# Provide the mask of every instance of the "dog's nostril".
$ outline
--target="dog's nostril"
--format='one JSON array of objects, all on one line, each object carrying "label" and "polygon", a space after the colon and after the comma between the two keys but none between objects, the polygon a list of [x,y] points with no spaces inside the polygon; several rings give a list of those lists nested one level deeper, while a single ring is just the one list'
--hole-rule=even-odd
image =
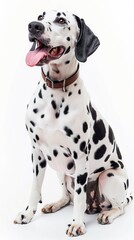
[{"label": "dog's nostril", "polygon": [[42,30],[40,26],[39,25],[35,25],[36,32],[37,31],[38,31]]},{"label": "dog's nostril", "polygon": [[44,25],[42,23],[36,22],[31,22],[30,24],[29,22],[28,28],[29,32],[33,34],[42,34],[44,31]]}]

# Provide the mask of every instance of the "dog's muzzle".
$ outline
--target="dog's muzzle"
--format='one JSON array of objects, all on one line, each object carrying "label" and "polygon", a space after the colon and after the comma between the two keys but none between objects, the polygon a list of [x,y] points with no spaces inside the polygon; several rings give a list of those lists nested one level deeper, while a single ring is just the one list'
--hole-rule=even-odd
[{"label": "dog's muzzle", "polygon": [[[35,66],[41,66],[45,64],[48,64],[50,61],[58,59],[62,56],[65,51],[65,47],[63,46],[51,46],[49,38],[44,38],[45,34],[45,28],[43,24],[39,22],[34,21],[34,22],[29,23],[28,27],[29,33],[29,41],[32,42],[33,42],[33,44],[31,48],[26,57],[26,64],[31,67]],[[44,32],[44,36],[43,34]]]}]

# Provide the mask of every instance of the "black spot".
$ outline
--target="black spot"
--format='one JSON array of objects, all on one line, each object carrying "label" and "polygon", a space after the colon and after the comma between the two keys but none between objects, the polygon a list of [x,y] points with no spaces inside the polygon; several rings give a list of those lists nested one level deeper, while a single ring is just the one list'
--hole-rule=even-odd
[{"label": "black spot", "polygon": [[58,118],[59,118],[60,114],[60,112],[56,112],[55,117]]},{"label": "black spot", "polygon": [[133,200],[133,196],[130,196],[131,200]]},{"label": "black spot", "polygon": [[28,127],[29,126],[25,125],[27,131],[28,131]]},{"label": "black spot", "polygon": [[105,168],[103,167],[101,167],[97,169],[93,172],[94,174],[99,173],[105,170]]},{"label": "black spot", "polygon": [[75,83],[74,85],[76,88],[77,84],[77,83]]},{"label": "black spot", "polygon": [[119,161],[118,162],[123,170],[124,166],[123,162]]},{"label": "black spot", "polygon": [[35,137],[37,141],[39,141],[39,137],[36,133]]},{"label": "black spot", "polygon": [[111,165],[111,166],[113,169],[117,169],[119,166],[119,164],[118,163],[114,161],[110,161]]},{"label": "black spot", "polygon": [[113,143],[115,138],[114,135],[113,131],[110,125],[109,127],[109,139],[112,145]]},{"label": "black spot", "polygon": [[72,161],[73,162],[69,162],[67,165],[67,169],[69,170],[73,168],[74,166],[74,162]]},{"label": "black spot", "polygon": [[93,138],[94,143],[97,144],[99,140],[101,140],[105,137],[106,133],[105,125],[104,124],[102,120],[101,119],[99,120],[94,123],[94,127],[93,127],[95,132]]},{"label": "black spot", "polygon": [[32,121],[30,121],[31,125],[34,127],[35,127],[35,123]]},{"label": "black spot", "polygon": [[30,132],[33,133],[33,129],[31,128],[30,127]]},{"label": "black spot", "polygon": [[82,142],[81,142],[80,146],[80,150],[83,152],[85,152],[86,146],[86,142],[84,141]]},{"label": "black spot", "polygon": [[36,144],[36,140],[34,139],[33,140]]},{"label": "black spot", "polygon": [[118,145],[116,145],[116,149],[117,155],[119,159],[122,159],[122,156],[120,151]]},{"label": "black spot", "polygon": [[73,131],[71,129],[66,126],[65,125],[64,130],[66,133],[66,135],[70,137],[73,133]]},{"label": "black spot", "polygon": [[50,162],[52,159],[48,154],[47,157]]},{"label": "black spot", "polygon": [[53,98],[53,94],[51,94],[51,98]]},{"label": "black spot", "polygon": [[111,155],[107,155],[107,156],[104,161],[107,162],[110,156]]},{"label": "black spot", "polygon": [[62,154],[66,157],[69,157],[70,155],[71,154],[64,153]]},{"label": "black spot", "polygon": [[77,143],[78,143],[79,139],[80,139],[80,135],[76,135],[78,136],[74,137],[74,142]]},{"label": "black spot", "polygon": [[86,105],[87,113],[88,115],[90,112],[90,110],[88,105]]},{"label": "black spot", "polygon": [[126,184],[128,189],[129,186],[129,179],[127,179],[127,180]]},{"label": "black spot", "polygon": [[112,173],[108,173],[107,176],[110,177],[114,176],[114,174]]},{"label": "black spot", "polygon": [[70,45],[65,52],[64,55],[68,53],[69,53],[70,49]]},{"label": "black spot", "polygon": [[111,152],[114,152],[115,151],[116,143],[114,140],[113,151]]},{"label": "black spot", "polygon": [[71,40],[70,37],[67,37],[67,41],[70,41]]},{"label": "black spot", "polygon": [[77,178],[77,183],[83,185],[86,183],[87,177],[87,173],[82,174],[84,175],[79,175]]},{"label": "black spot", "polygon": [[69,60],[65,62],[65,64],[69,64],[71,62]]},{"label": "black spot", "polygon": [[21,220],[22,220],[26,217],[24,215],[21,215]]},{"label": "black spot", "polygon": [[94,143],[97,144],[99,141],[96,134],[93,134],[93,138],[92,138]]},{"label": "black spot", "polygon": [[43,89],[46,90],[47,88],[46,89],[46,84],[44,82],[43,87]]},{"label": "black spot", "polygon": [[43,98],[42,93],[42,91],[40,90],[38,95],[40,95],[38,96],[42,99]]},{"label": "black spot", "polygon": [[53,154],[56,158],[58,154],[58,151],[55,149],[53,150]]},{"label": "black spot", "polygon": [[45,168],[46,166],[46,160],[44,159],[40,164],[41,168]]},{"label": "black spot", "polygon": [[61,13],[65,16],[67,15],[63,12]]},{"label": "black spot", "polygon": [[61,13],[59,12],[58,11],[57,16],[61,16]]},{"label": "black spot", "polygon": [[27,211],[29,207],[28,205],[25,210]]},{"label": "black spot", "polygon": [[126,191],[127,188],[126,183],[124,181],[124,187]]},{"label": "black spot", "polygon": [[44,118],[45,115],[43,114],[42,113],[41,118]]},{"label": "black spot", "polygon": [[36,108],[34,109],[33,110],[34,113],[38,113],[38,109]]},{"label": "black spot", "polygon": [[106,151],[106,147],[107,146],[103,145],[97,149],[94,155],[95,160],[97,160],[103,157]]},{"label": "black spot", "polygon": [[69,32],[71,29],[69,26],[68,28]]},{"label": "black spot", "polygon": [[77,160],[78,156],[77,152],[73,151],[73,156],[75,160],[76,158]]},{"label": "black spot", "polygon": [[40,161],[42,159],[41,156],[38,156],[38,160]]},{"label": "black spot", "polygon": [[38,165],[36,165],[36,176],[38,176],[39,172]]},{"label": "black spot", "polygon": [[34,103],[36,103],[36,98],[34,98]]},{"label": "black spot", "polygon": [[88,153],[90,153],[91,147],[90,141],[88,141]]},{"label": "black spot", "polygon": [[68,96],[71,96],[72,94],[72,92],[70,92],[69,91]]},{"label": "black spot", "polygon": [[92,107],[91,102],[89,104],[89,109],[90,109],[93,120],[96,120],[97,116],[95,109]]},{"label": "black spot", "polygon": [[79,89],[78,92],[79,96],[81,93],[81,89]]},{"label": "black spot", "polygon": [[67,105],[64,110],[64,114],[67,115],[69,112],[69,106]]},{"label": "black spot", "polygon": [[57,106],[55,101],[53,99],[51,103],[51,104],[54,110],[56,110]]},{"label": "black spot", "polygon": [[127,202],[128,204],[130,200],[128,199],[130,198],[127,198]]},{"label": "black spot", "polygon": [[87,122],[84,122],[82,126],[84,134],[85,133],[86,133],[88,129],[88,125]]},{"label": "black spot", "polygon": [[63,103],[65,101],[63,97],[62,100]]},{"label": "black spot", "polygon": [[31,154],[31,159],[33,163],[33,154]]},{"label": "black spot", "polygon": [[81,193],[81,188],[80,188],[75,191],[79,194]]}]

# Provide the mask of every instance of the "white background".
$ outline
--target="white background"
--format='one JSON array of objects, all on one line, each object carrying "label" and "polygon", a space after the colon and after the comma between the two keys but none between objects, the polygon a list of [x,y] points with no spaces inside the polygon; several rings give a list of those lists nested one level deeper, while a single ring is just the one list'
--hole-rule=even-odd
[{"label": "white background", "polygon": [[[100,39],[101,45],[97,51],[89,58],[87,62],[81,65],[81,75],[90,93],[92,99],[100,111],[113,127],[117,140],[122,152],[128,173],[133,184],[134,160],[134,156],[133,152],[134,138],[134,87],[133,72],[134,66],[133,62],[134,52],[133,43],[134,45],[133,17],[134,7],[133,0],[85,0],[81,1],[75,0],[45,0],[4,0],[0,8],[0,113],[0,199],[0,239],[5,240],[26,240],[33,239],[44,240],[42,239],[59,240],[68,239],[65,234],[66,226],[70,222],[72,211],[72,206],[68,207],[52,215],[41,215],[40,210],[41,206],[39,206],[39,210],[32,223],[23,226],[13,225],[13,221],[17,213],[25,208],[28,201],[32,179],[32,165],[30,160],[31,148],[29,138],[25,130],[25,116],[26,106],[37,84],[40,77],[40,68],[28,68],[25,63],[25,56],[31,46],[28,40],[27,26],[30,21],[37,19],[37,16],[48,9],[67,10],[75,14],[84,19],[89,26]],[[87,234],[79,238],[86,240],[106,239],[113,240],[125,240],[132,239],[134,235],[134,204],[132,203],[126,209],[126,214],[116,220],[112,225],[104,226],[97,224],[95,216],[86,215]],[[57,179],[54,171],[48,168],[43,187],[43,201],[46,203],[59,198],[60,192]]]}]

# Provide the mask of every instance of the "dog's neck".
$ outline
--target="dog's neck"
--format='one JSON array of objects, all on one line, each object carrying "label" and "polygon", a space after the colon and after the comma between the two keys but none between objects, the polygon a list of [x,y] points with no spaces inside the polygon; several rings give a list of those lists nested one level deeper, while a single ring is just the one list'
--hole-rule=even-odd
[{"label": "dog's neck", "polygon": [[74,56],[74,59],[71,59],[71,62],[68,63],[68,61],[57,64],[51,63],[51,62],[43,67],[44,73],[52,79],[50,80],[55,80],[60,81],[68,78],[73,75],[76,71],[78,67],[78,62]]}]

